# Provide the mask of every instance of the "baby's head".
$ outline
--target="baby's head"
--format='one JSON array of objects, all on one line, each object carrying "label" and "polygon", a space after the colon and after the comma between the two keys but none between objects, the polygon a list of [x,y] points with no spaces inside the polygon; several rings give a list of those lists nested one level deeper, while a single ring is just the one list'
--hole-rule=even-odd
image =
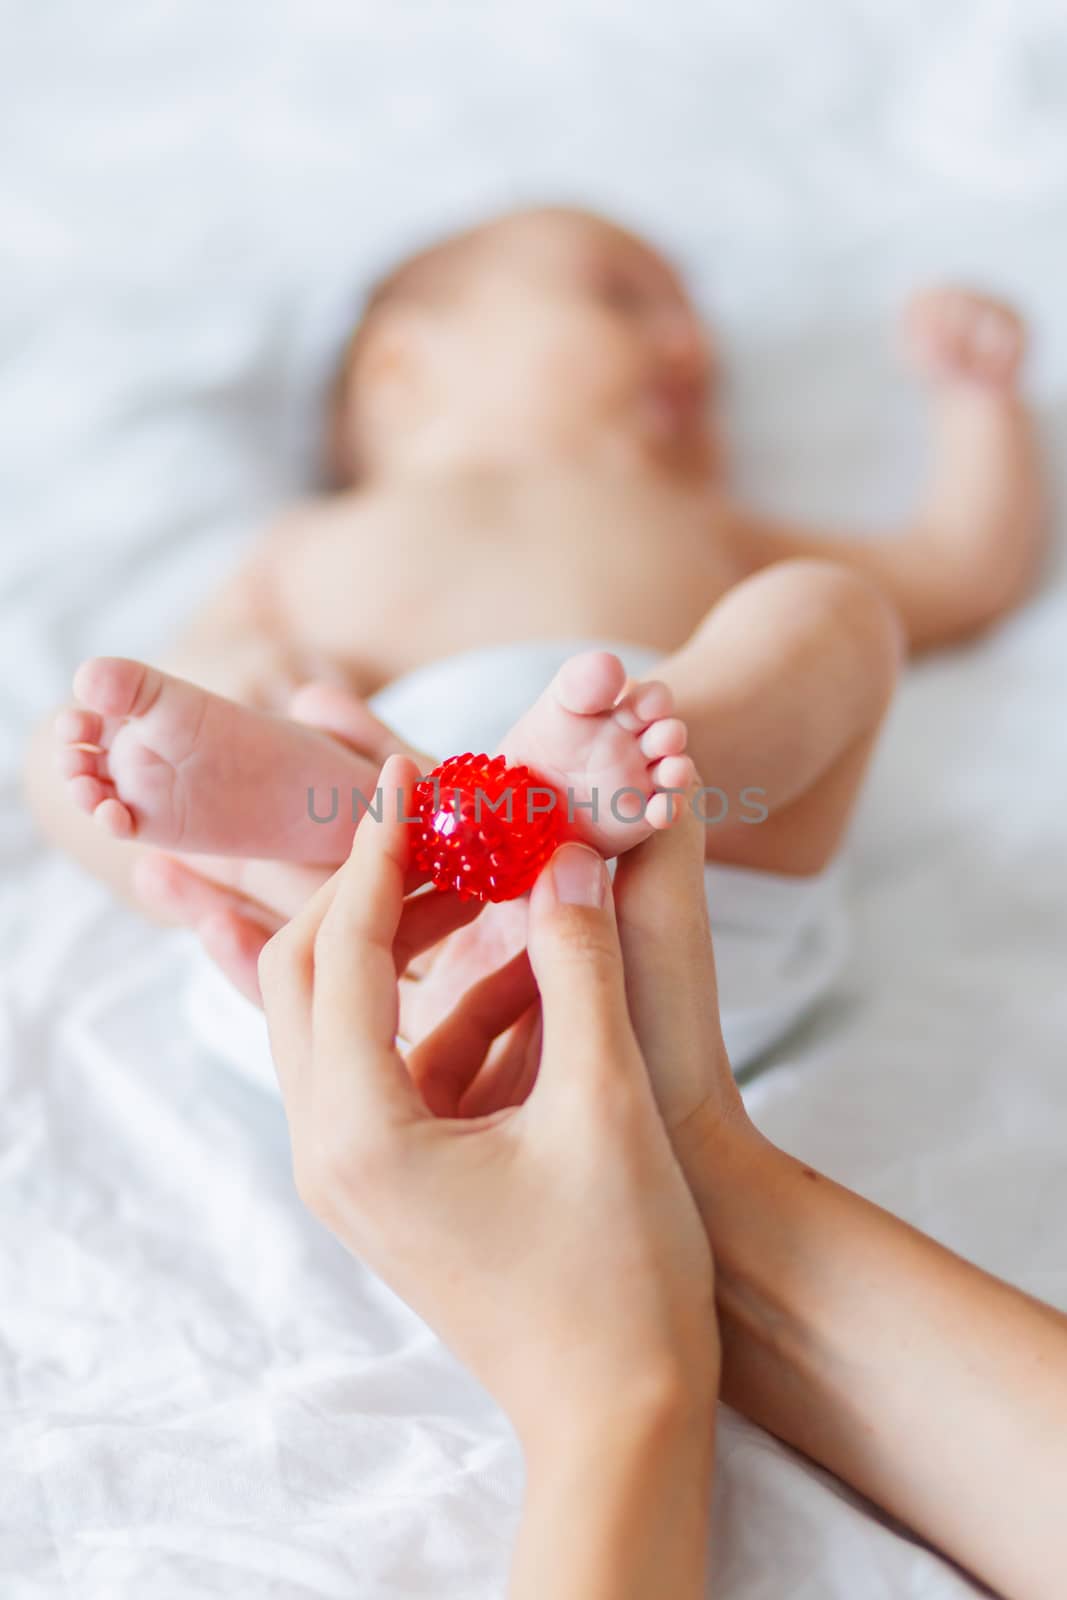
[{"label": "baby's head", "polygon": [[465,464],[500,465],[539,460],[632,459],[687,474],[705,471],[712,455],[706,414],[709,356],[704,332],[677,274],[649,245],[621,228],[592,214],[554,207],[512,214],[457,234],[403,262],[375,289],[349,346],[334,394],[331,456],[340,481],[350,483],[397,470]]}]

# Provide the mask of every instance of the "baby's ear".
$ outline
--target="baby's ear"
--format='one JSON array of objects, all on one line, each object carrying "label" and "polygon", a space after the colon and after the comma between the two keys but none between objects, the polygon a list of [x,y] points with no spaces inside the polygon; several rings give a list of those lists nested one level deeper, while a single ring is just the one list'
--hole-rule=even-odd
[{"label": "baby's ear", "polygon": [[359,376],[364,386],[371,389],[386,388],[407,382],[416,358],[416,340],[407,315],[392,314],[380,327],[374,329],[366,343]]},{"label": "baby's ear", "polygon": [[390,312],[368,341],[360,376],[365,398],[378,421],[388,427],[410,423],[424,404],[434,361],[434,340],[431,316],[419,308],[405,307]]}]

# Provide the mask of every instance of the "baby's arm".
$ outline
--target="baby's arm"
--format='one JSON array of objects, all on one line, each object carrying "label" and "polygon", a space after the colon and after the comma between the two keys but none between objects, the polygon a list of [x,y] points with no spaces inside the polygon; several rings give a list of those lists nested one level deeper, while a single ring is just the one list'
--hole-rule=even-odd
[{"label": "baby's arm", "polygon": [[851,537],[792,526],[737,508],[730,515],[738,562],[748,574],[781,560],[812,556],[832,559],[876,581],[896,605],[914,651],[950,644],[982,630],[1022,603],[1038,579],[1044,548],[1044,508],[1034,421],[1017,387],[1025,334],[1019,318],[1005,305],[959,290],[938,290],[918,298],[910,308],[907,329],[912,352],[931,383],[933,415],[932,461],[929,481],[916,515],[904,530],[890,534]]}]

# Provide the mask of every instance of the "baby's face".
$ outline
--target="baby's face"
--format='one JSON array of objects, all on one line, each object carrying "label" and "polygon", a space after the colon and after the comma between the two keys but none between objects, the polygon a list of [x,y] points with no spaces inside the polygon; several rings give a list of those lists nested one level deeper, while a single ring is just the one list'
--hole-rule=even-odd
[{"label": "baby's face", "polygon": [[579,456],[598,451],[651,460],[680,471],[699,470],[710,458],[707,406],[709,353],[704,331],[675,271],[645,243],[604,221],[581,213],[535,212],[502,220],[483,231],[457,294],[435,312],[427,333],[427,360],[436,404],[506,444],[524,444],[533,452]]}]

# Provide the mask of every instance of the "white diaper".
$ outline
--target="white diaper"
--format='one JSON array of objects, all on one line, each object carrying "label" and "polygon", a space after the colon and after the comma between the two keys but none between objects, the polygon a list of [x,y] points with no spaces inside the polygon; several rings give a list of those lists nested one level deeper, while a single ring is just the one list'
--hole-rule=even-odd
[{"label": "white diaper", "polygon": [[[837,875],[833,869],[810,878],[785,877],[748,869],[711,865],[705,869],[706,891],[713,931],[724,1037],[736,1073],[783,1038],[830,988],[841,968],[845,945],[844,915]],[[377,714],[416,747],[439,754],[492,750],[570,654],[592,646],[616,650],[633,676],[646,676],[655,668],[656,654],[644,649],[589,640],[499,646],[468,652],[433,663],[389,684],[372,703]],[[264,1086],[275,1087],[262,1013],[243,999],[204,957],[196,966],[187,996],[190,1019],[201,1040],[226,1061]]]}]

